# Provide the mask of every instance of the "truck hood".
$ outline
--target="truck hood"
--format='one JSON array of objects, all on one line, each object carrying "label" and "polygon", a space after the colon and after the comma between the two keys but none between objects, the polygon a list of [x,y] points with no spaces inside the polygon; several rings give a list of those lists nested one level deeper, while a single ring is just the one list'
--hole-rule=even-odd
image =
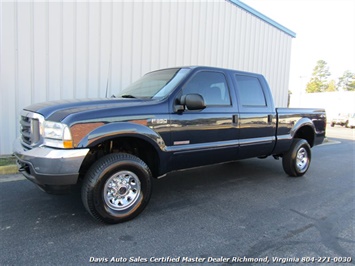
[{"label": "truck hood", "polygon": [[52,101],[35,104],[28,106],[24,110],[38,113],[44,116],[45,120],[57,121],[61,121],[66,117],[71,114],[96,110],[102,110],[115,109],[125,107],[132,107],[145,106],[150,104],[154,101],[150,100],[134,99],[129,99],[115,98],[113,99],[84,99],[66,100]]}]

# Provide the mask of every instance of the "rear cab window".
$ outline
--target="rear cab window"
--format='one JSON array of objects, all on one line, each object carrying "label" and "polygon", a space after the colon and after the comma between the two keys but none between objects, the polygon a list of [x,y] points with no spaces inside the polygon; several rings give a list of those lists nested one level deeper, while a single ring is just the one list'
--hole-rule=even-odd
[{"label": "rear cab window", "polygon": [[272,106],[268,102],[268,97],[265,93],[264,89],[260,80],[257,76],[249,75],[238,74],[234,74],[234,78],[236,83],[236,88],[237,100],[240,110],[249,111],[260,111],[272,108]]}]

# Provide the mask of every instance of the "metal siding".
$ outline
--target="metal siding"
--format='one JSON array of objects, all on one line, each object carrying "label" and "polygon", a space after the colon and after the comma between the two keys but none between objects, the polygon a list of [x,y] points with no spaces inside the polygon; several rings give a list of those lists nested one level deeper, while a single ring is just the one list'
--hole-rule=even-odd
[{"label": "metal siding", "polygon": [[61,83],[61,98],[74,98],[75,96],[74,92],[75,72],[75,38],[76,32],[75,9],[75,3],[64,2],[62,5],[62,17],[63,21],[62,32],[62,59]]},{"label": "metal siding", "polygon": [[[56,69],[51,68],[52,64],[48,64],[49,61],[57,58],[55,54],[56,52],[56,46],[49,48],[48,39],[48,32],[47,27],[49,27],[47,17],[48,19],[48,11],[46,8],[47,3],[32,3],[31,18],[31,30],[33,35],[32,42],[33,42],[32,59],[33,65],[31,70],[33,78],[32,85],[32,97],[31,102],[40,102],[48,100],[48,95],[50,90],[56,90],[56,87],[47,87],[56,84],[48,79],[55,78]],[[22,32],[16,32],[19,36]],[[23,96],[26,97],[25,95],[26,93],[24,92]],[[55,62],[58,64],[60,62]]]},{"label": "metal siding", "polygon": [[[62,7],[61,3],[50,3],[48,11],[48,45],[49,49],[48,56],[48,70],[49,74],[48,79],[48,94],[46,99],[41,100],[52,100],[61,99],[62,93],[61,94],[62,86],[61,88],[62,66],[63,59],[62,54],[62,11]],[[38,91],[37,86],[34,90]],[[36,73],[41,74],[37,70]],[[34,29],[38,28],[35,25]],[[35,3],[35,7],[37,6]]]},{"label": "metal siding", "polygon": [[75,24],[73,25],[75,28],[74,46],[75,46],[74,51],[75,51],[74,60],[75,83],[74,84],[74,98],[83,98],[87,97],[87,84],[88,82],[87,77],[89,60],[88,47],[89,44],[88,39],[89,34],[88,27],[88,23],[89,18],[88,13],[89,4],[85,3],[75,3],[73,7],[76,12]]},{"label": "metal siding", "polygon": [[12,150],[12,143],[19,129],[18,118],[21,109],[29,104],[48,100],[111,96],[148,71],[161,68],[188,65],[202,65],[223,67],[261,73],[267,78],[274,96],[276,106],[286,106],[290,63],[291,36],[240,7],[228,1],[198,2],[163,2],[156,2],[0,2],[0,31],[1,35],[0,80],[1,121],[0,154],[10,154]]},{"label": "metal siding", "polygon": [[1,154],[7,153],[11,153],[11,143],[13,139],[10,134],[14,134],[17,122],[16,115],[16,86],[18,86],[17,78],[18,72],[17,60],[18,56],[16,52],[17,50],[17,39],[16,30],[18,26],[17,19],[17,12],[18,12],[16,3],[6,2],[0,2],[1,7],[0,9],[1,13],[0,16],[1,20],[0,27],[1,25],[0,34],[1,38],[0,71],[0,84],[1,88],[0,93],[0,108],[1,112],[0,121],[1,124],[0,143]]},{"label": "metal siding", "polygon": [[101,77],[97,86],[97,97],[106,97],[106,89],[107,91],[107,97],[111,96],[110,91],[110,81],[112,57],[112,3],[105,2],[101,4],[101,18],[100,25],[101,23],[100,41],[100,45],[99,56],[100,60],[99,71]]}]

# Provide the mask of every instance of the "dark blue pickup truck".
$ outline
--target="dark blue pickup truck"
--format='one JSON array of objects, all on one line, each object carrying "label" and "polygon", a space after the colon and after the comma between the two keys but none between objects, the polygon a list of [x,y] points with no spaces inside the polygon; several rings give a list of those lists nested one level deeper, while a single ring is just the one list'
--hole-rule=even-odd
[{"label": "dark blue pickup truck", "polygon": [[254,157],[264,158],[268,156],[281,157],[284,170],[290,176],[296,177],[304,175],[308,169],[311,161],[311,147],[322,143],[325,136],[326,118],[324,109],[299,109],[275,108],[270,90],[266,81],[262,75],[226,69],[207,67],[182,67],[159,70],[147,74],[124,90],[117,98],[105,99],[68,100],[36,104],[26,107],[21,114],[21,135],[14,144],[14,153],[18,160],[19,171],[45,191],[52,193],[64,191],[75,185],[81,185],[83,203],[90,214],[98,220],[108,223],[119,223],[133,218],[143,211],[150,199],[152,183],[150,179],[161,177],[172,171]]}]

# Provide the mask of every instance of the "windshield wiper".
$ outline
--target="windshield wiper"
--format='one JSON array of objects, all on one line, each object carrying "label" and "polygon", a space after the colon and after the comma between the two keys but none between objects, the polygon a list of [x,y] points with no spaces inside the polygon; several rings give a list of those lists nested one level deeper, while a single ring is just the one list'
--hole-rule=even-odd
[{"label": "windshield wiper", "polygon": [[123,95],[121,95],[121,98],[137,98],[135,96],[127,94]]}]

